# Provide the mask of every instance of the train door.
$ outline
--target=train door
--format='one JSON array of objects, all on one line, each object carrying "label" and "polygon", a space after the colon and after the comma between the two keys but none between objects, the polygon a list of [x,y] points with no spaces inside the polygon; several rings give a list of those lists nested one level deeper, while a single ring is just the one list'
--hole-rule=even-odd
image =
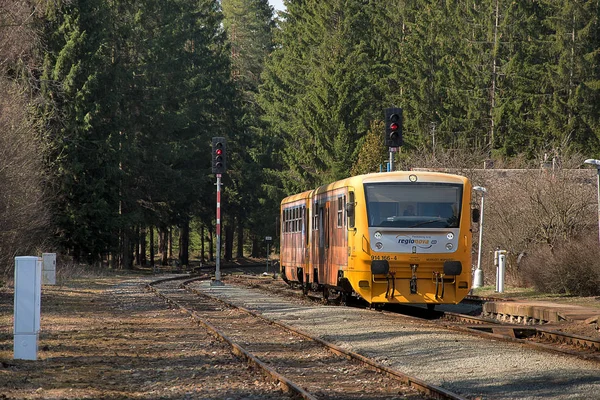
[{"label": "train door", "polygon": [[330,202],[328,201],[319,206],[319,245],[318,243],[319,251],[318,274],[318,282],[321,283],[325,282],[325,270],[328,266],[330,239],[330,225],[329,220]]},{"label": "train door", "polygon": [[348,254],[349,258],[348,260],[347,269],[354,270],[354,262],[356,255],[355,250],[356,252],[355,236],[356,238],[357,230],[355,224],[356,219],[355,214],[355,195],[354,188],[349,188],[348,195],[348,201],[346,205],[345,205],[347,221],[346,219],[347,226],[346,233],[346,237],[348,249]]}]

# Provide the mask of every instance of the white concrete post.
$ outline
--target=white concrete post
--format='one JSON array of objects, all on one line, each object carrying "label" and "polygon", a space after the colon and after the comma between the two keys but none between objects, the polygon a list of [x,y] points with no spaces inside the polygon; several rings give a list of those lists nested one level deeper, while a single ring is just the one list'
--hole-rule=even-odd
[{"label": "white concrete post", "polygon": [[481,207],[480,212],[479,231],[478,250],[477,267],[474,272],[473,277],[472,288],[481,288],[484,284],[484,280],[483,271],[481,268],[482,244],[483,236],[484,208],[484,199],[487,189],[483,187],[479,186],[474,186],[473,190],[481,193]]},{"label": "white concrete post", "polygon": [[38,337],[40,328],[42,262],[37,257],[29,256],[15,257],[14,302],[14,359],[33,360],[37,360]]},{"label": "white concrete post", "polygon": [[42,253],[42,284],[51,285],[56,285],[56,253]]}]

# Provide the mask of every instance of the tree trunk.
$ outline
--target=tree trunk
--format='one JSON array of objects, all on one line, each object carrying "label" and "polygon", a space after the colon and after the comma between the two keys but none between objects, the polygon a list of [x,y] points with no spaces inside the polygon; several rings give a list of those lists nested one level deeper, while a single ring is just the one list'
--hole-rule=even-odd
[{"label": "tree trunk", "polygon": [[140,247],[141,239],[141,230],[139,225],[135,227],[136,231],[136,236],[135,234],[136,239],[134,244],[135,264],[136,265],[141,265],[141,251]]},{"label": "tree trunk", "polygon": [[173,230],[172,226],[169,230],[168,228],[168,255],[169,259],[172,259],[173,257]]},{"label": "tree trunk", "polygon": [[142,227],[140,231],[140,251],[139,249],[140,257],[140,265],[145,266],[147,265],[146,244],[147,233],[147,229],[146,227]]},{"label": "tree trunk", "polygon": [[150,265],[153,270],[154,268],[154,262],[155,264],[154,257],[155,252],[154,241],[154,227],[152,226],[150,226],[150,236],[149,240],[150,244]]},{"label": "tree trunk", "polygon": [[215,260],[214,257],[214,240],[215,240],[212,227],[211,225],[208,230],[209,236],[209,261],[212,262]]},{"label": "tree trunk", "polygon": [[227,260],[232,260],[233,249],[234,229],[232,225],[233,224],[228,224],[225,228],[225,252],[224,259]]},{"label": "tree trunk", "polygon": [[258,258],[260,255],[260,243],[257,236],[256,235],[252,235],[252,244],[251,257],[256,258]]},{"label": "tree trunk", "polygon": [[126,228],[122,230],[121,254],[120,257],[121,258],[120,267],[127,269],[132,269],[133,265],[133,248],[132,237],[133,233],[130,228]]},{"label": "tree trunk", "polygon": [[244,232],[244,230],[243,225],[240,220],[240,217],[238,217],[237,230],[237,246],[236,258],[238,259],[243,258]]},{"label": "tree trunk", "polygon": [[181,224],[180,229],[179,252],[179,259],[181,268],[189,265],[189,234],[190,222],[187,217],[184,222]]},{"label": "tree trunk", "polygon": [[168,264],[168,228],[164,227],[160,227],[162,228],[159,228],[159,251],[161,254],[161,265],[163,266],[167,266]]},{"label": "tree trunk", "polygon": [[204,225],[201,225],[200,228],[201,247],[200,254],[200,259],[201,263],[204,263],[205,261],[205,242],[204,229]]}]

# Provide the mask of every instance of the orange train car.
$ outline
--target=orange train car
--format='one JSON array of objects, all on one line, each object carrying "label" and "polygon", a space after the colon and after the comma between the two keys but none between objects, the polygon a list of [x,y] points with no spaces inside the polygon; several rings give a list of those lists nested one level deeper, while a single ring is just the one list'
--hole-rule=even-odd
[{"label": "orange train car", "polygon": [[[472,184],[465,176],[432,172],[396,171],[355,176],[285,198],[281,203],[281,243],[280,260],[281,274],[284,280],[301,284],[305,290],[323,291],[325,296],[335,292],[345,297],[352,295],[363,299],[370,303],[416,303],[429,305],[460,302],[469,292],[471,285],[471,224],[472,220],[471,203]],[[476,223],[478,214],[476,209],[472,216]]]}]

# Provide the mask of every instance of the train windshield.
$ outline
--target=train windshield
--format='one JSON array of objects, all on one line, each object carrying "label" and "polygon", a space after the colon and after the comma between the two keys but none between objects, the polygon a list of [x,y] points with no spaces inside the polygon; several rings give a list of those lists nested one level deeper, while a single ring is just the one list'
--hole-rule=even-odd
[{"label": "train windshield", "polygon": [[455,228],[459,227],[463,188],[462,184],[436,183],[403,183],[394,182],[390,183],[365,183],[368,219],[370,227],[428,228]]}]

